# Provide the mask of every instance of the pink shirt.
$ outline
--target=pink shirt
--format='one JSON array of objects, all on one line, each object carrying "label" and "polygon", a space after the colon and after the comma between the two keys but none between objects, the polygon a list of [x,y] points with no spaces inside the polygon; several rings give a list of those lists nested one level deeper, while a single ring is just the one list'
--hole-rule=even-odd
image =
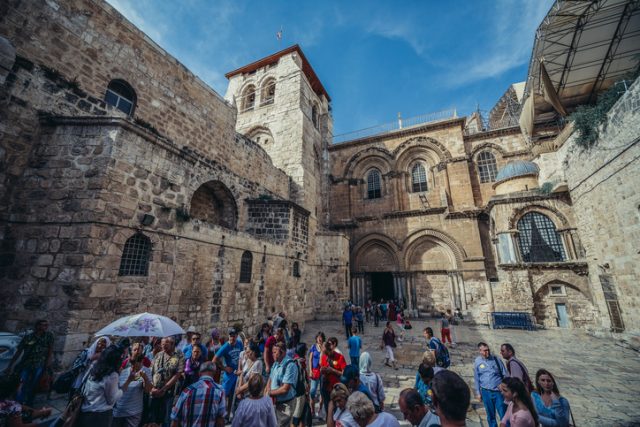
[{"label": "pink shirt", "polygon": [[508,404],[507,410],[504,416],[500,422],[506,425],[509,421],[511,427],[536,427],[533,417],[529,411],[525,409],[519,410],[513,413],[513,401]]}]

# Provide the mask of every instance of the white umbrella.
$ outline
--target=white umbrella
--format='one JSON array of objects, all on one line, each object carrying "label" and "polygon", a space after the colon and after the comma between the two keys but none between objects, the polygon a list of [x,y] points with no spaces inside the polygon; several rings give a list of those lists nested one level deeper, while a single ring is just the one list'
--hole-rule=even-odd
[{"label": "white umbrella", "polygon": [[148,336],[153,337],[164,337],[186,333],[177,323],[165,316],[145,312],[140,314],[131,315],[118,319],[96,333],[96,336],[108,335],[126,337]]}]

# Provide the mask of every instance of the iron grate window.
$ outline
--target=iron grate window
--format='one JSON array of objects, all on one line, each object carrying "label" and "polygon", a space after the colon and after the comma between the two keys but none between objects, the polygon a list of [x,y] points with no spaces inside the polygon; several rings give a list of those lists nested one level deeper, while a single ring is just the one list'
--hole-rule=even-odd
[{"label": "iron grate window", "polygon": [[478,171],[481,183],[493,182],[496,178],[497,172],[497,168],[495,156],[491,152],[487,151],[483,151],[478,155],[477,160]]},{"label": "iron grate window", "polygon": [[239,283],[250,283],[252,274],[252,253],[246,250],[242,255],[240,269],[240,278]]},{"label": "iron grate window", "polygon": [[421,163],[416,163],[413,167],[411,172],[412,178],[412,192],[422,192],[427,191],[427,180],[426,171],[424,167]]},{"label": "iron grate window", "polygon": [[368,173],[367,179],[368,199],[373,199],[381,197],[381,191],[380,174],[378,170],[373,170]]},{"label": "iron grate window", "polygon": [[150,238],[141,233],[136,233],[127,240],[123,250],[119,271],[119,276],[148,276],[149,265],[152,247]]},{"label": "iron grate window", "polygon": [[132,87],[122,80],[112,80],[109,84],[105,93],[104,100],[106,104],[111,105],[122,111],[132,117],[136,102],[136,95]]},{"label": "iron grate window", "polygon": [[293,265],[292,274],[295,277],[300,277],[300,266],[299,261],[294,261]]},{"label": "iron grate window", "polygon": [[554,224],[547,216],[537,212],[530,212],[522,217],[518,222],[517,227],[519,234],[519,244],[523,262],[555,262],[565,260],[565,254],[563,246]]}]

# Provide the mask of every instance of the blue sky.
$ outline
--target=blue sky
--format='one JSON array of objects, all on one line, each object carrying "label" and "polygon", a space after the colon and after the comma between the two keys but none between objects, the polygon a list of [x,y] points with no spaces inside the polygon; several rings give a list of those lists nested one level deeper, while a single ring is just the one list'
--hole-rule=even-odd
[{"label": "blue sky", "polygon": [[[456,107],[460,116],[477,109],[489,110],[511,83],[525,80],[536,28],[552,5],[552,0],[349,1],[219,0],[107,0],[144,32],[222,95],[227,91],[225,73],[296,43],[300,45],[332,98],[335,135],[393,121],[399,112],[406,118]],[[283,39],[279,42],[274,34],[282,27]]]}]

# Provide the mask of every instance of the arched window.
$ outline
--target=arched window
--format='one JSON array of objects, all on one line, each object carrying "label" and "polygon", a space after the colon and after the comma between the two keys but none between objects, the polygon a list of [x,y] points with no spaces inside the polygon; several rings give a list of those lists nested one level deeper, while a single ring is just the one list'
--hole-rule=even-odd
[{"label": "arched window", "polygon": [[119,276],[148,276],[149,264],[152,246],[150,238],[141,233],[136,233],[127,240],[123,250],[119,271]]},{"label": "arched window", "polygon": [[255,105],[255,85],[249,85],[243,92],[241,98],[241,104],[242,108],[241,111],[253,110]]},{"label": "arched window", "polygon": [[478,169],[478,172],[480,179],[481,184],[482,183],[494,182],[497,174],[497,168],[495,156],[491,152],[487,151],[483,151],[478,154],[476,161]]},{"label": "arched window", "polygon": [[245,251],[242,255],[240,269],[240,276],[239,283],[250,283],[252,274],[252,253],[249,251]]},{"label": "arched window", "polygon": [[546,216],[537,212],[531,212],[526,214],[518,221],[517,226],[519,234],[519,246],[523,262],[553,262],[565,260],[565,252],[559,235],[553,222]]},{"label": "arched window", "polygon": [[420,163],[416,163],[413,167],[411,172],[412,182],[412,192],[422,192],[427,191],[427,177],[425,167]]},{"label": "arched window", "polygon": [[275,97],[276,83],[275,79],[270,78],[263,83],[261,94],[261,105],[266,105],[273,104]]},{"label": "arched window", "polygon": [[294,261],[292,271],[292,275],[295,277],[300,277],[300,266],[299,261]]},{"label": "arched window", "polygon": [[368,173],[367,178],[367,198],[372,199],[381,198],[381,188],[380,171],[373,169]]},{"label": "arched window", "polygon": [[106,104],[111,105],[122,111],[132,117],[136,104],[137,98],[134,90],[125,80],[115,79],[110,82],[105,93],[104,100]]}]

